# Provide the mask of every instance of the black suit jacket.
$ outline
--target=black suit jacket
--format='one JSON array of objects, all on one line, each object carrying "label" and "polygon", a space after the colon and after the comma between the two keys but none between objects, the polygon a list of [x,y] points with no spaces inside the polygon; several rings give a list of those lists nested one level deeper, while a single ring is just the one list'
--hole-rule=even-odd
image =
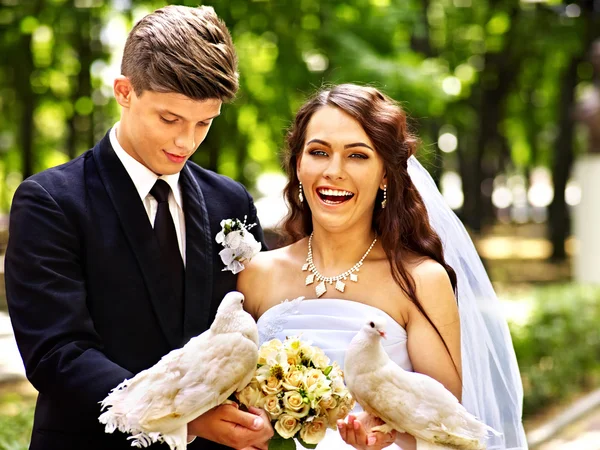
[{"label": "black suit jacket", "polygon": [[[218,254],[221,247],[214,241],[222,219],[248,216],[248,223],[258,222],[251,197],[240,184],[188,162],[180,175],[186,231],[185,313],[183,324],[170,314],[170,305],[174,300],[165,276],[169,268],[161,263],[159,248],[146,212],[132,181],[112,148],[107,134],[96,147],[70,162],[32,176],[20,185],[14,197],[10,215],[9,241],[5,261],[6,293],[11,318],[28,377],[39,392],[30,449],[35,450],[131,449],[130,443],[122,433],[106,434],[98,420],[101,400],[120,382],[153,365],[164,355],[209,328],[221,298],[236,287],[236,276],[222,270],[224,266]],[[189,448],[220,449],[216,444],[198,439]],[[263,241],[262,231],[258,225],[251,230],[259,241]]]}]

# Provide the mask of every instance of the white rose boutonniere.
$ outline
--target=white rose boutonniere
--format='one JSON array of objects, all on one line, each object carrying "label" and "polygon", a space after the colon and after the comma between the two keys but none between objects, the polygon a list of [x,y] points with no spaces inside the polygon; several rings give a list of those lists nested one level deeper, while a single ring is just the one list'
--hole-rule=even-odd
[{"label": "white rose boutonniere", "polygon": [[248,231],[257,224],[246,225],[247,216],[244,216],[244,223],[237,218],[222,220],[220,224],[222,228],[220,232],[216,235],[216,242],[223,245],[224,249],[219,254],[226,267],[222,271],[230,271],[235,275],[244,269],[243,262],[251,260],[262,248],[261,243],[256,241],[253,235]]}]

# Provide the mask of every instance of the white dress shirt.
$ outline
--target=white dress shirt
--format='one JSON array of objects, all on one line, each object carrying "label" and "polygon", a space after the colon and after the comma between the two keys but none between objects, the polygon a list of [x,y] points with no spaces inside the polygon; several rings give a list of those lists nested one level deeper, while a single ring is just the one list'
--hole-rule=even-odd
[{"label": "white dress shirt", "polygon": [[180,173],[169,175],[157,175],[126,152],[118,141],[116,132],[120,122],[117,122],[110,131],[109,137],[111,145],[133,182],[143,203],[150,222],[153,227],[156,215],[158,204],[156,200],[149,192],[159,178],[168,183],[171,188],[168,201],[170,210],[174,223],[180,251],[184,265],[184,267],[186,262],[185,251],[185,226],[182,197],[178,181]]}]

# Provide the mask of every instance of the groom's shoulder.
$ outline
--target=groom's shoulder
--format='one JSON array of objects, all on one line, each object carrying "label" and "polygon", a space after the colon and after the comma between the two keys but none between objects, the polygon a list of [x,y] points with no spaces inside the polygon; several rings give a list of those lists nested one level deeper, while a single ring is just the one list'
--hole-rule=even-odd
[{"label": "groom's shoulder", "polygon": [[84,169],[85,162],[91,155],[91,149],[81,155],[63,164],[46,169],[30,176],[21,183],[20,189],[35,185],[42,188],[54,197],[68,196],[72,195],[85,188]]},{"label": "groom's shoulder", "polygon": [[224,175],[218,174],[213,171],[204,168],[193,162],[188,161],[187,166],[195,180],[199,183],[204,193],[212,194],[227,197],[240,198],[246,200],[248,199],[248,195],[246,188],[240,183]]}]

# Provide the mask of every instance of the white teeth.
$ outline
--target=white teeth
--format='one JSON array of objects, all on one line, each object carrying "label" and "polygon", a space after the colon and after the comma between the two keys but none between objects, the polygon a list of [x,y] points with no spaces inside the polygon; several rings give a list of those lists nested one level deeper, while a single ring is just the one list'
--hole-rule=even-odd
[{"label": "white teeth", "polygon": [[329,189],[319,189],[319,193],[323,195],[332,196],[353,196],[353,193],[346,191],[335,190]]}]

